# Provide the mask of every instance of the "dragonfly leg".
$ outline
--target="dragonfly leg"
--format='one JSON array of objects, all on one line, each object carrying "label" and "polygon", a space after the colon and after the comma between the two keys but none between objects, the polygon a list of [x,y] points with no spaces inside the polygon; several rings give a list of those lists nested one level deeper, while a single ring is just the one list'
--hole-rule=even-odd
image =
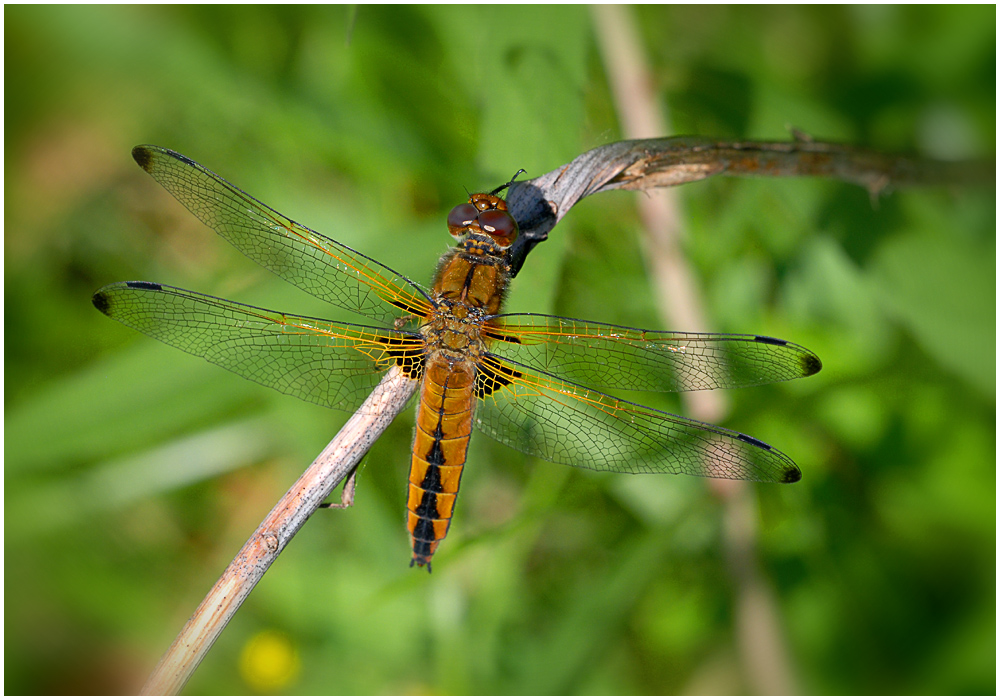
[{"label": "dragonfly leg", "polygon": [[349,476],[342,490],[340,503],[326,503],[320,504],[319,508],[344,509],[353,506],[355,493],[357,469],[356,467]]},{"label": "dragonfly leg", "polygon": [[394,319],[393,324],[394,329],[398,330],[402,330],[408,323],[421,318],[411,313],[409,313]]}]

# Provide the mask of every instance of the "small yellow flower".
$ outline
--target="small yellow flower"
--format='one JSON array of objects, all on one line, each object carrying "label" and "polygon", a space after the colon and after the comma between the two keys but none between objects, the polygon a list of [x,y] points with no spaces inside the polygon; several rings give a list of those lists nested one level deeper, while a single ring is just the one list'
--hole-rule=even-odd
[{"label": "small yellow flower", "polygon": [[265,693],[277,691],[288,686],[297,676],[300,665],[298,653],[292,642],[285,634],[272,630],[266,630],[257,634],[248,641],[241,653],[239,666],[241,675],[246,683],[257,692]]}]

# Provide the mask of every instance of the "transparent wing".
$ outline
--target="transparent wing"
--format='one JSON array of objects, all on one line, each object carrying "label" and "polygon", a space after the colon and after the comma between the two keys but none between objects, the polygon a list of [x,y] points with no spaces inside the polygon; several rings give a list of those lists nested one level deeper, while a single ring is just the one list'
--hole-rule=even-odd
[{"label": "transparent wing", "polygon": [[491,355],[480,360],[477,389],[481,398],[475,416],[476,425],[483,433],[511,447],[546,460],[601,471],[625,473],[670,473],[752,481],[790,483],[800,480],[801,472],[791,459],[769,445],[747,435],[635,404],[549,376]]},{"label": "transparent wing", "polygon": [[538,314],[507,314],[493,318],[484,333],[498,342],[493,348],[497,354],[543,373],[557,375],[576,383],[607,390],[640,390],[681,391],[745,387],[782,381],[808,376],[819,371],[822,365],[818,357],[802,346],[766,336],[655,331]]},{"label": "transparent wing", "polygon": [[359,313],[382,324],[391,325],[395,319],[408,314],[424,318],[433,307],[426,293],[416,284],[376,261],[285,217],[197,163],[176,152],[155,146],[136,146],[131,153],[137,163],[198,218],[254,261],[307,292],[340,308]]},{"label": "transparent wing", "polygon": [[424,349],[422,338],[417,334],[291,315],[241,304],[177,288],[146,282],[122,282],[103,287],[94,294],[93,304],[107,316],[163,342],[200,357],[263,385],[322,406],[353,410],[363,401],[393,364],[399,364],[414,380],[420,376]]}]

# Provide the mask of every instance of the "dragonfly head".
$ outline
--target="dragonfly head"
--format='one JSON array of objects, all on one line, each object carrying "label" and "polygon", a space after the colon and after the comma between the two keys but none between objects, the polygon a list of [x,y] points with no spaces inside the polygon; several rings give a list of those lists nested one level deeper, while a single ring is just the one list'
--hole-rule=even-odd
[{"label": "dragonfly head", "polygon": [[448,227],[451,235],[461,242],[471,233],[487,236],[502,249],[506,249],[516,240],[518,233],[518,226],[512,215],[508,212],[506,201],[494,194],[478,193],[470,196],[469,201],[452,209],[448,216]]}]

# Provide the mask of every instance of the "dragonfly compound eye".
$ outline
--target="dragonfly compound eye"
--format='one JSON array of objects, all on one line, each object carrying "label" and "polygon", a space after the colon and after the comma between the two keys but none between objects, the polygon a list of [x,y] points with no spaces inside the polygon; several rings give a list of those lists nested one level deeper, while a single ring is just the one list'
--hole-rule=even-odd
[{"label": "dragonfly compound eye", "polygon": [[480,213],[476,207],[469,203],[465,203],[457,206],[452,209],[448,216],[448,228],[451,235],[457,238],[461,236],[466,228],[473,224]]},{"label": "dragonfly compound eye", "polygon": [[509,247],[514,241],[518,234],[518,225],[511,215],[505,211],[496,209],[479,213],[479,223],[483,230],[487,234],[500,246],[504,248]]}]

